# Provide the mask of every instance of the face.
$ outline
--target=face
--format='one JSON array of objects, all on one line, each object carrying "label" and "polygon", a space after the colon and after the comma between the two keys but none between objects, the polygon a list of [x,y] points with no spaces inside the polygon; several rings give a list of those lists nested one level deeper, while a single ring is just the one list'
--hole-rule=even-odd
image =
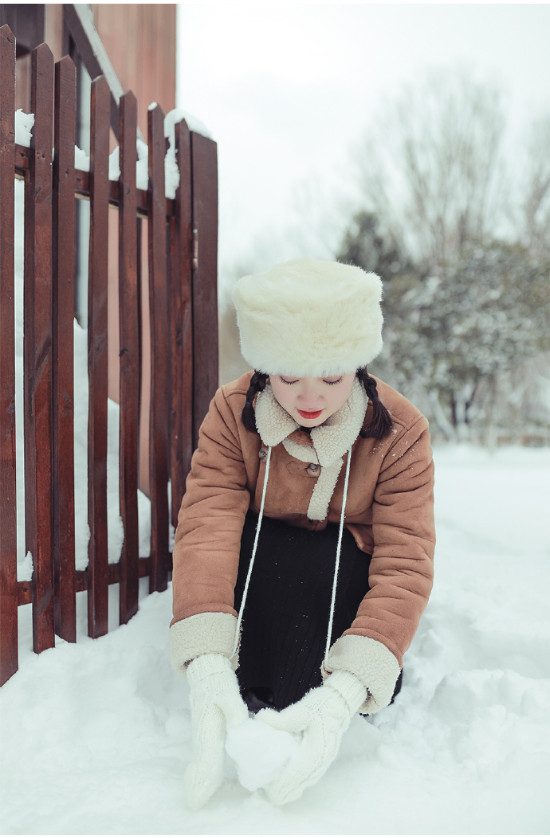
[{"label": "face", "polygon": [[329,376],[321,378],[306,377],[298,378],[288,376],[270,375],[270,381],[273,393],[278,402],[292,417],[302,427],[313,428],[322,424],[331,416],[342,407],[349,397],[355,376],[355,372],[339,376]]}]

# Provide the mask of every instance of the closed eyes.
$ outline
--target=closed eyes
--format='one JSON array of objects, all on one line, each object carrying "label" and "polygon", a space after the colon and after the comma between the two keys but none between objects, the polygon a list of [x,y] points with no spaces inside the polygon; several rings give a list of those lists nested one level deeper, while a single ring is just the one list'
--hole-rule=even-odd
[{"label": "closed eyes", "polygon": [[[330,386],[338,384],[343,380],[343,375],[341,377],[335,380],[322,379],[324,383]],[[292,385],[298,382],[301,379],[288,380],[280,376],[281,382],[288,385]]]}]

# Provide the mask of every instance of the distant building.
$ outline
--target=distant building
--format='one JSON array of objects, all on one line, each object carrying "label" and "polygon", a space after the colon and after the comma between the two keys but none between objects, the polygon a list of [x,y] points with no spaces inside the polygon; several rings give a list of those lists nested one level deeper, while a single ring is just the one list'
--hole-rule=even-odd
[{"label": "distant building", "polygon": [[[145,135],[147,128],[147,107],[154,100],[167,112],[176,106],[176,66],[177,4],[78,4],[79,13],[88,12],[123,90],[132,89],[138,101],[138,125]],[[0,22],[9,24],[17,40],[17,107],[28,110],[30,98],[30,51],[44,41],[48,44],[56,60],[69,53],[79,67],[83,63],[66,21],[72,7],[70,4],[0,4]]]}]

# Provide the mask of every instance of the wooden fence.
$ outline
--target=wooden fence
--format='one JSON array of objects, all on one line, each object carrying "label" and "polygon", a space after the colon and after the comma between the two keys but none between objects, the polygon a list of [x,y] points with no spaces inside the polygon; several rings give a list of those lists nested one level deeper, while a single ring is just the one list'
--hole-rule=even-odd
[{"label": "wooden fence", "polygon": [[[108,586],[119,582],[121,623],[127,622],[138,610],[138,578],[149,576],[149,592],[166,590],[170,572],[169,530],[176,517],[199,425],[217,384],[217,144],[180,123],[176,127],[177,161],[180,179],[175,200],[164,197],[164,115],[158,105],[148,112],[149,190],[136,189],[137,102],[130,91],[121,98],[119,113],[120,178],[109,182],[110,91],[103,76],[92,82],[89,172],[75,169],[76,80],[74,64],[68,56],[55,64],[50,50],[44,43],[32,53],[31,109],[35,119],[30,147],[15,144],[15,40],[8,26],[0,27],[0,686],[16,672],[18,665],[18,606],[32,602],[34,652],[54,647],[56,635],[73,643],[76,639],[76,592],[87,590],[89,635],[96,638],[108,632]],[[90,533],[87,570],[75,571],[74,436],[74,339],[75,198],[90,201],[88,296],[88,521]],[[107,499],[107,317],[108,207],[118,207],[120,386],[119,495],[124,541],[119,563],[108,564]],[[25,551],[33,555],[32,581],[17,580],[17,536],[14,293],[14,178],[25,179],[24,356]],[[138,446],[142,344],[140,285],[144,276],[148,279],[151,356],[149,463],[151,514],[151,555],[139,557],[138,516]],[[148,264],[141,263],[140,225],[147,225]],[[172,504],[167,499],[170,480]]]}]

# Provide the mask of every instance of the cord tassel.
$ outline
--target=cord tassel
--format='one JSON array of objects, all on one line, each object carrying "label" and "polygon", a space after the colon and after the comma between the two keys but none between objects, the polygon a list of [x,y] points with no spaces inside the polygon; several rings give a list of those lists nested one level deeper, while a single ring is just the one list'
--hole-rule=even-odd
[{"label": "cord tassel", "polygon": [[335,568],[332,591],[331,603],[325,654],[325,659],[330,649],[334,615],[337,584],[340,563],[341,547],[345,514],[345,510],[347,499],[348,488],[351,458],[351,446],[347,453],[347,458],[343,496],[342,509],[340,519],[339,532],[337,546]]}]

